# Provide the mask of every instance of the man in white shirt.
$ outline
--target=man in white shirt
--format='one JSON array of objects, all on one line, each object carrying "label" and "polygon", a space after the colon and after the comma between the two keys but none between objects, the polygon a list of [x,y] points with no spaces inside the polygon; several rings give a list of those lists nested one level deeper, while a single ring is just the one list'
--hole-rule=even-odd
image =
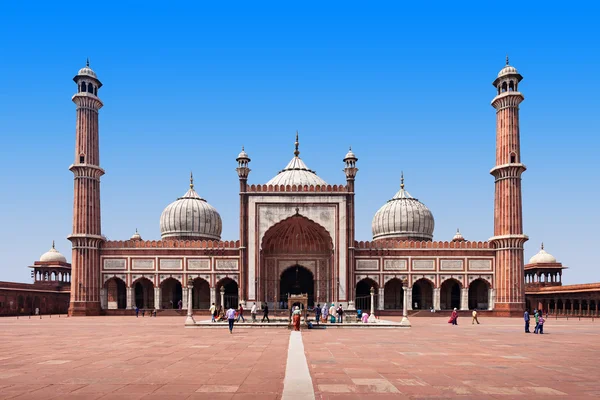
[{"label": "man in white shirt", "polygon": [[229,327],[230,334],[232,334],[233,326],[234,326],[236,310],[230,307],[227,311],[226,314],[226,318],[228,319]]},{"label": "man in white shirt", "polygon": [[251,309],[251,314],[253,324],[256,320],[257,308],[256,303],[254,303]]},{"label": "man in white shirt", "polygon": [[210,321],[213,322],[217,322],[215,321],[216,313],[216,308],[215,303],[212,303],[212,304],[209,311],[211,315],[212,320]]}]

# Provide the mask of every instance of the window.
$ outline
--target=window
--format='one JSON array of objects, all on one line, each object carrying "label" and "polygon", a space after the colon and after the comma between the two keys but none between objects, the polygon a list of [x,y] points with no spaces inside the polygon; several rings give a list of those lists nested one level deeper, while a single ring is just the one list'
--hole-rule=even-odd
[{"label": "window", "polygon": [[80,163],[83,164],[85,163],[85,157],[84,155],[80,155],[79,160]]},{"label": "window", "polygon": [[511,153],[510,156],[510,163],[516,163],[516,155],[515,153]]}]

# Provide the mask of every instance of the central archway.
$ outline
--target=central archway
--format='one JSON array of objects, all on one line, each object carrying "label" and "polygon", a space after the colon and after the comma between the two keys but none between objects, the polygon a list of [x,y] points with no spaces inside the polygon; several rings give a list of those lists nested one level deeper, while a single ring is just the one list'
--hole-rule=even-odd
[{"label": "central archway", "polygon": [[314,307],[314,278],[312,273],[304,267],[300,265],[295,265],[284,270],[280,276],[279,295],[279,300],[288,305],[284,308],[289,308],[294,304],[289,304],[288,299],[289,295],[308,294],[308,307]]},{"label": "central archway", "polygon": [[309,308],[318,303],[329,302],[333,300],[334,287],[333,258],[333,242],[330,235],[324,227],[302,215],[296,209],[296,214],[277,223],[267,230],[261,242],[260,269],[257,288],[259,301],[264,301],[276,308],[285,307],[289,294],[307,293]]}]

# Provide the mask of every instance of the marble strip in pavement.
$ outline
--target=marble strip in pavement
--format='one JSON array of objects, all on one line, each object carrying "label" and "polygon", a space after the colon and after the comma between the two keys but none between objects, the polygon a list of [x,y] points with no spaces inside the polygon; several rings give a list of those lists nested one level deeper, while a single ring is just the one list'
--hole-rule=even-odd
[{"label": "marble strip in pavement", "polygon": [[301,332],[297,331],[292,331],[290,337],[287,361],[282,400],[287,400],[306,399],[315,400],[314,390],[304,350]]}]

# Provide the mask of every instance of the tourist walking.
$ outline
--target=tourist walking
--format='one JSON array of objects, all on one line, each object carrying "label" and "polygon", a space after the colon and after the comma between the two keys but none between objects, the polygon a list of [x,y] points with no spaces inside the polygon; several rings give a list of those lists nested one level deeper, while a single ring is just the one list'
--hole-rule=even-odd
[{"label": "tourist walking", "polygon": [[478,320],[477,313],[476,309],[474,309],[472,313],[472,323],[473,325],[476,321],[478,325],[479,324],[480,324]]},{"label": "tourist walking", "polygon": [[335,323],[336,322],[336,318],[335,316],[336,312],[336,308],[334,303],[332,303],[329,309],[329,314],[331,323]]},{"label": "tourist walking", "polygon": [[328,308],[327,303],[326,301],[323,306],[321,311],[322,313],[323,322],[326,323],[327,323],[328,312]]},{"label": "tourist walking", "polygon": [[343,315],[344,311],[342,305],[343,304],[339,304],[339,306],[337,310],[336,310],[338,317],[338,323],[343,323]]},{"label": "tourist walking", "polygon": [[458,317],[457,308],[453,308],[455,309],[453,310],[450,318],[448,321],[448,323],[450,323],[453,325],[457,325],[457,319]]},{"label": "tourist walking", "polygon": [[182,306],[183,304],[181,298],[178,302],[178,309],[181,310],[182,310]]},{"label": "tourist walking", "polygon": [[135,313],[137,319],[139,316],[139,309],[136,304],[135,309]]},{"label": "tourist walking", "polygon": [[264,320],[266,319],[268,324],[269,322],[270,324],[269,315],[268,317],[269,309],[268,305],[266,302],[265,305],[263,309],[263,317],[261,321],[262,322],[266,321]]},{"label": "tourist walking", "polygon": [[229,308],[226,313],[226,317],[228,321],[230,334],[232,334],[233,329],[234,325],[235,319],[236,310],[232,308]]},{"label": "tourist walking", "polygon": [[536,326],[535,324],[534,334],[537,334],[539,329],[539,313],[537,309],[536,308],[534,315]]},{"label": "tourist walking", "polygon": [[245,323],[245,320],[243,314],[244,310],[242,305],[240,302],[238,312],[238,316],[236,322],[239,322],[240,318],[243,320],[241,321]]},{"label": "tourist walking", "polygon": [[297,305],[293,311],[292,320],[295,332],[300,330],[300,328],[301,312],[299,307]]},{"label": "tourist walking", "polygon": [[525,331],[525,333],[530,333],[530,316],[528,310],[526,309],[524,313]]},{"label": "tourist walking", "polygon": [[538,324],[538,330],[539,334],[543,334],[543,327],[545,320],[543,317],[544,316],[540,314]]},{"label": "tourist walking", "polygon": [[216,320],[215,318],[217,314],[217,310],[214,302],[213,302],[209,310],[209,311],[211,315],[211,322],[215,322]]},{"label": "tourist walking", "polygon": [[253,305],[251,309],[251,314],[252,322],[255,323],[256,321],[257,308],[256,303],[253,303]]},{"label": "tourist walking", "polygon": [[317,305],[314,311],[315,311],[315,319],[317,324],[319,324],[321,317],[321,309],[320,304],[317,304]]}]

